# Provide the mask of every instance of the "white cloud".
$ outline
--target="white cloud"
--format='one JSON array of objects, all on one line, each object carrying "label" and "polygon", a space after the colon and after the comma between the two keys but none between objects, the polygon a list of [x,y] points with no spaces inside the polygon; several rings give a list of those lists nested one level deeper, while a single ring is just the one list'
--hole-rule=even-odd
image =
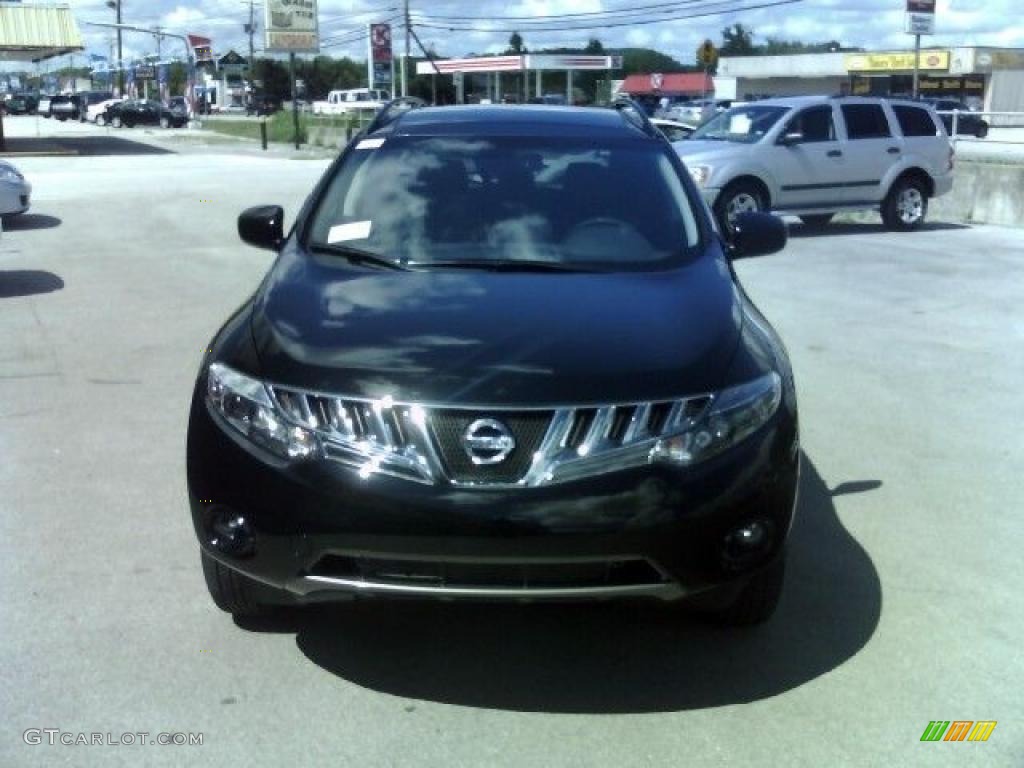
[{"label": "white cloud", "polygon": [[[692,61],[694,48],[706,37],[720,42],[722,28],[737,21],[753,29],[758,42],[769,36],[808,42],[838,40],[843,44],[875,49],[908,47],[912,39],[903,32],[902,0],[813,0],[767,9],[690,19],[664,20],[650,25],[612,26],[607,20],[586,24],[586,17],[562,20],[561,25],[587,27],[582,29],[539,32],[527,24],[497,17],[536,17],[634,8],[645,3],[621,0],[411,0],[412,10],[418,17],[465,16],[482,17],[473,32],[420,27],[420,38],[444,55],[457,56],[471,52],[500,51],[506,47],[511,28],[518,26],[528,48],[585,45],[590,36],[599,38],[607,47],[651,45],[687,63]],[[242,25],[247,20],[248,8],[238,0],[132,0],[124,4],[124,22],[144,26],[160,25],[178,34],[189,32],[211,36],[219,53],[248,46]],[[936,35],[924,41],[930,45],[991,45],[1024,47],[1024,26],[1021,22],[1020,0],[938,0]],[[319,0],[323,37],[358,34],[367,22],[395,16],[399,0]],[[112,22],[114,16],[103,0],[72,0],[71,4],[90,52],[107,53],[110,31],[84,25],[88,21]],[[126,56],[155,52],[153,37],[138,33],[124,33]],[[333,55],[365,56],[365,41],[359,40],[324,51]],[[465,23],[436,19],[443,26],[461,26]],[[396,49],[404,45],[401,33],[396,34]]]}]

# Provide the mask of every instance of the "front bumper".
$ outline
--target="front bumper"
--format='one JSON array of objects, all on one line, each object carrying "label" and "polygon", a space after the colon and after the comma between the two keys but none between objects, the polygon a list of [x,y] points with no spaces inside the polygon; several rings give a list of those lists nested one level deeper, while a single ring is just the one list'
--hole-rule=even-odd
[{"label": "front bumper", "polygon": [[[284,463],[224,429],[199,395],[192,406],[188,440],[188,486],[194,528],[203,550],[229,567],[274,588],[288,601],[307,602],[341,599],[355,595],[529,600],[639,597],[674,600],[719,587],[735,587],[781,552],[792,520],[799,466],[795,420],[783,406],[767,426],[728,452],[688,470],[656,465],[595,476],[584,480],[534,488],[479,489],[425,485],[386,476],[359,477],[356,471],[331,461]],[[732,530],[752,520],[765,521],[774,533],[770,545],[741,567],[723,558],[723,543]],[[213,519],[226,511],[246,518],[252,544],[243,555],[227,554],[211,544]]]}]

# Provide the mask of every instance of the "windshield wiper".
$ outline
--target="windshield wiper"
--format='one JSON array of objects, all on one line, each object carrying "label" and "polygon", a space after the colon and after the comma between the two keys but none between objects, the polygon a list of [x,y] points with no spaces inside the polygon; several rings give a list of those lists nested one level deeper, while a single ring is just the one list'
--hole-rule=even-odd
[{"label": "windshield wiper", "polygon": [[413,262],[408,262],[408,266],[412,268],[435,268],[476,269],[509,272],[586,272],[595,270],[582,269],[578,267],[559,262],[521,259],[453,259],[451,260],[436,260]]},{"label": "windshield wiper", "polygon": [[409,271],[403,263],[380,256],[372,252],[350,246],[331,244],[314,243],[309,246],[310,252],[339,256],[354,264],[365,265],[400,271]]}]

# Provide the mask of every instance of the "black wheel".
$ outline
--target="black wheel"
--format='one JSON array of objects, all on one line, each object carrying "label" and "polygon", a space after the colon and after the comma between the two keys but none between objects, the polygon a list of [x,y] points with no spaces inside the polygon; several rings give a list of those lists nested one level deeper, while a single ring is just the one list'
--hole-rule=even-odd
[{"label": "black wheel", "polygon": [[102,127],[106,126],[106,119],[102,114],[97,116],[95,122],[97,126]]},{"label": "black wheel", "polygon": [[166,129],[171,127],[170,120],[166,117],[161,117],[159,123],[161,128]]},{"label": "black wheel", "polygon": [[897,231],[910,231],[919,227],[924,221],[927,213],[928,199],[924,185],[919,179],[912,177],[902,177],[895,182],[883,202],[881,208],[883,222],[887,228]]},{"label": "black wheel", "polygon": [[799,217],[804,225],[808,228],[813,229],[819,229],[823,228],[829,224],[834,214],[810,214],[806,215],[802,215]]},{"label": "black wheel", "polygon": [[989,131],[989,127],[987,123],[983,121],[980,121],[976,129],[975,134],[976,138],[982,139],[987,136]]},{"label": "black wheel", "polygon": [[223,565],[205,552],[201,552],[202,568],[207,587],[213,601],[221,610],[237,616],[253,616],[267,614],[272,606],[260,598],[260,585],[250,579]]},{"label": "black wheel", "polygon": [[111,121],[111,125],[115,128],[121,128],[123,123],[121,118],[115,115]]},{"label": "black wheel", "polygon": [[752,577],[733,602],[726,607],[714,610],[711,614],[716,622],[731,626],[749,626],[765,622],[774,614],[781,596],[785,573],[785,557],[783,553],[769,566]]},{"label": "black wheel", "polygon": [[748,212],[756,212],[765,210],[767,206],[767,201],[762,190],[753,183],[740,181],[729,185],[719,194],[713,208],[716,218],[723,233],[727,238],[731,238],[733,231],[732,222],[738,214]]}]

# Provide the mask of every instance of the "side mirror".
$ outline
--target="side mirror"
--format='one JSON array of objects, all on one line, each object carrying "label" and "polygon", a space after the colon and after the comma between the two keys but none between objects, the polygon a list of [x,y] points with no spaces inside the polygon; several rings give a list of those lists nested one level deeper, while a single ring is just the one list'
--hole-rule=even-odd
[{"label": "side mirror", "polygon": [[248,244],[260,248],[278,251],[283,243],[284,239],[283,224],[284,214],[283,207],[272,205],[248,208],[239,216],[237,225],[240,238]]},{"label": "side mirror", "polygon": [[730,247],[730,258],[735,259],[766,255],[780,251],[786,246],[788,236],[786,226],[780,217],[771,214],[756,212],[739,213],[733,222],[733,235]]},{"label": "side mirror", "polygon": [[804,142],[804,134],[800,131],[789,131],[781,136],[778,143],[784,146],[790,146]]}]

